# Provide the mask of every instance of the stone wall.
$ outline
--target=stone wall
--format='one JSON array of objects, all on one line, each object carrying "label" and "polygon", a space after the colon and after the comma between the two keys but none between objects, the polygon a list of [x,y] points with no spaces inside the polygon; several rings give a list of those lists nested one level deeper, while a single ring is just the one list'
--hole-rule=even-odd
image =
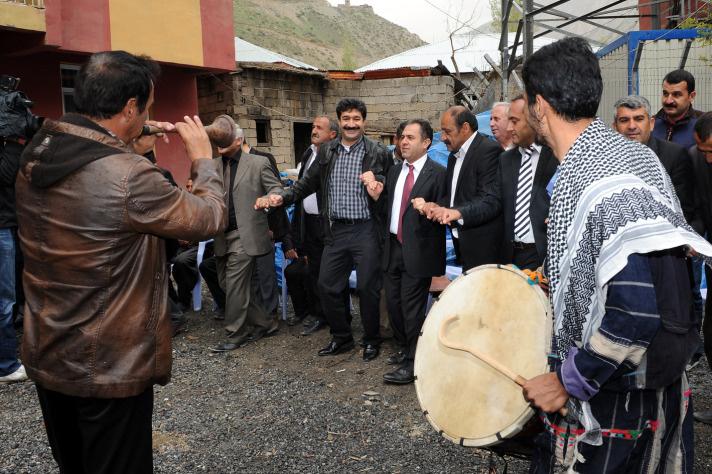
[{"label": "stone wall", "polygon": [[[310,124],[318,115],[330,115],[334,117],[337,103],[345,97],[359,97],[367,104],[367,111],[366,135],[390,145],[392,136],[400,121],[415,118],[422,118],[430,121],[435,131],[439,130],[440,117],[447,108],[454,105],[454,80],[447,76],[416,77],[361,81],[327,79],[325,73],[308,71],[270,65],[246,66],[242,62],[236,72],[213,76],[203,76],[198,79],[198,96],[201,119],[208,125],[220,114],[230,114],[243,129],[248,144],[273,154],[281,170],[294,167],[295,161],[308,146]],[[268,130],[268,141],[258,142],[258,126]]]},{"label": "stone wall", "polygon": [[435,131],[439,130],[440,118],[445,110],[455,104],[454,97],[454,80],[447,76],[430,76],[360,81],[330,81],[325,97],[326,109],[335,111],[337,103],[344,97],[358,97],[366,103],[367,112],[366,134],[372,138],[381,140],[388,144],[399,123],[404,120],[420,118],[430,121]]}]

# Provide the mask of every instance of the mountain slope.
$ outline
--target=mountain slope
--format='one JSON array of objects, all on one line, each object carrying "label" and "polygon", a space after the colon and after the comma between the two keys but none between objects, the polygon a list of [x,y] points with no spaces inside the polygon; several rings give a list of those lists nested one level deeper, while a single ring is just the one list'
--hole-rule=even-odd
[{"label": "mountain slope", "polygon": [[325,0],[234,0],[235,35],[247,41],[324,69],[355,69],[375,61],[425,44],[419,37],[377,15],[368,7],[337,8],[332,6]]}]

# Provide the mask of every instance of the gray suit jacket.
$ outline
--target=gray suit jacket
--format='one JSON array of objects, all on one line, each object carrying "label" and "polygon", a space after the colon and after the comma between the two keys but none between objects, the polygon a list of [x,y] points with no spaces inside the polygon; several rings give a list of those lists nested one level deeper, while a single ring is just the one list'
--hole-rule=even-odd
[{"label": "gray suit jacket", "polygon": [[[252,256],[258,256],[268,253],[272,247],[269,232],[267,213],[261,210],[254,210],[254,205],[257,198],[265,197],[269,194],[280,194],[283,189],[281,182],[276,178],[270,167],[270,162],[266,157],[250,153],[242,153],[236,173],[233,188],[233,197],[238,231],[240,236],[241,243],[247,255]],[[215,256],[224,256],[227,249],[225,233],[217,235],[214,239]],[[221,176],[223,172],[223,160],[221,156],[214,159],[218,160]]]}]

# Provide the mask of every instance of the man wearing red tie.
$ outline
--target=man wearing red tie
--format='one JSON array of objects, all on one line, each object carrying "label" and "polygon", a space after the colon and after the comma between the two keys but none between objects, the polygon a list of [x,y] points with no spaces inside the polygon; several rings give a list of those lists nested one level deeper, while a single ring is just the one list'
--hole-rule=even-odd
[{"label": "man wearing red tie", "polygon": [[[411,201],[417,197],[429,202],[437,202],[446,197],[446,169],[427,157],[427,151],[432,141],[433,133],[431,125],[426,120],[416,119],[408,122],[401,139],[401,151],[404,161],[390,169],[387,176],[385,190],[381,182],[368,187],[368,191],[374,199],[378,199],[380,205],[386,206],[387,220],[390,232],[384,246],[383,267],[385,272],[386,298],[391,325],[406,336],[406,346],[403,352],[388,359],[387,363],[392,365],[401,364],[398,369],[383,376],[384,380],[390,383],[405,384],[413,382],[413,365],[417,340],[425,317],[429,289],[432,277],[442,275],[445,271],[445,227],[428,219],[413,208]],[[380,198],[382,190],[386,194]]]}]

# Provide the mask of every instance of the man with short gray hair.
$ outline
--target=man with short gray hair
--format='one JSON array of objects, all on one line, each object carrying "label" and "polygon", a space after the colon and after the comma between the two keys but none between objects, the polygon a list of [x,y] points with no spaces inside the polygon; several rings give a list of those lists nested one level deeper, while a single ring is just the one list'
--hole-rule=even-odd
[{"label": "man with short gray hair", "polygon": [[507,128],[508,122],[508,112],[510,104],[509,102],[495,102],[492,108],[490,118],[490,127],[493,136],[497,142],[501,145],[504,150],[508,150],[514,147],[513,140]]},{"label": "man with short gray hair", "polygon": [[630,139],[646,145],[655,152],[671,179],[682,208],[685,217],[688,223],[692,224],[695,212],[694,207],[692,166],[687,149],[683,145],[651,136],[655,125],[655,118],[651,114],[651,104],[646,98],[639,95],[629,95],[618,100],[614,105],[613,110],[614,114],[613,129]]}]

